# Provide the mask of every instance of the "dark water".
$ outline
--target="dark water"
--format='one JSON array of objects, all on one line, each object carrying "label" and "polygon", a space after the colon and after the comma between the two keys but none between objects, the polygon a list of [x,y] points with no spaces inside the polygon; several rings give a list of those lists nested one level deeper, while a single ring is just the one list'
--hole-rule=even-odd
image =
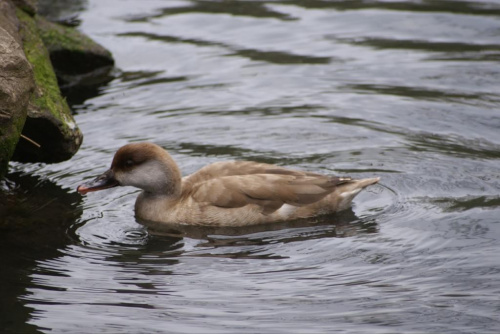
[{"label": "dark water", "polygon": [[[53,165],[13,164],[1,197],[8,205],[2,216],[1,326],[9,332],[162,333],[500,333],[500,309],[500,1],[100,1],[75,1],[73,9],[80,10],[81,29],[113,51],[117,62],[116,78],[90,98],[71,97],[77,120],[86,137],[80,151],[71,161]],[[228,159],[249,159],[320,172],[361,177],[382,176],[382,183],[357,196],[352,210],[326,219],[238,231],[186,230],[184,236],[152,236],[134,220],[133,205],[137,192],[130,187],[81,196],[74,192],[79,183],[107,169],[114,151],[124,143],[152,140],[170,151],[186,175],[211,162]]]}]

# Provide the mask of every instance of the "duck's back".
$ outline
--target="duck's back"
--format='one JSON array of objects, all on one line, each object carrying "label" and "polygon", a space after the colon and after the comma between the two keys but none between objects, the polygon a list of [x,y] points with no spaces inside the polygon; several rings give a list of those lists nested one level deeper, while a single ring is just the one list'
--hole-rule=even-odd
[{"label": "duck's back", "polygon": [[218,225],[239,226],[303,218],[339,211],[349,207],[353,197],[363,188],[378,181],[378,179],[352,180],[348,178],[333,177],[307,172],[292,170],[277,166],[261,163],[242,161],[231,161],[214,163],[183,179],[183,194],[178,206],[188,210],[175,210],[179,219],[178,223],[195,224]]}]

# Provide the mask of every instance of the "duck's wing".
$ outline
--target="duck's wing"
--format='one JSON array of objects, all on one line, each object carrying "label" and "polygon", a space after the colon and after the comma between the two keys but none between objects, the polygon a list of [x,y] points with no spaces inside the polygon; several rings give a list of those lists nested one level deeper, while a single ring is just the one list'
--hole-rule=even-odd
[{"label": "duck's wing", "polygon": [[197,203],[224,208],[237,208],[252,204],[257,204],[265,215],[274,212],[284,204],[289,204],[295,206],[301,206],[313,203],[320,200],[333,191],[338,184],[350,182],[350,178],[331,177],[319,175],[305,175],[286,170],[280,174],[276,169],[275,173],[225,176],[214,178],[198,183],[192,190],[190,195]]},{"label": "duck's wing", "polygon": [[207,181],[215,178],[219,178],[229,176],[263,174],[293,175],[296,176],[323,176],[319,174],[302,171],[287,169],[287,168],[269,164],[249,161],[223,161],[219,162],[213,163],[202,168],[198,171],[188,176],[184,177],[183,182],[192,186],[198,183]]}]

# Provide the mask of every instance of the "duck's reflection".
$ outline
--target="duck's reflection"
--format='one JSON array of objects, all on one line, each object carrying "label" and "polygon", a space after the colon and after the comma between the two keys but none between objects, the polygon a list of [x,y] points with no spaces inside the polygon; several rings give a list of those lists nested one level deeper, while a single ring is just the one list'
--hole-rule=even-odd
[{"label": "duck's reflection", "polygon": [[[371,220],[361,219],[356,216],[351,208],[334,214],[305,219],[266,224],[239,227],[217,226],[199,226],[176,224],[167,224],[141,220],[137,222],[147,227],[149,234],[154,238],[182,238],[186,237],[205,241],[198,246],[236,246],[256,244],[266,244],[278,240],[283,243],[295,241],[334,237],[339,238],[353,236],[366,233],[375,233],[379,230],[377,223]],[[279,235],[275,231],[280,231]]]}]

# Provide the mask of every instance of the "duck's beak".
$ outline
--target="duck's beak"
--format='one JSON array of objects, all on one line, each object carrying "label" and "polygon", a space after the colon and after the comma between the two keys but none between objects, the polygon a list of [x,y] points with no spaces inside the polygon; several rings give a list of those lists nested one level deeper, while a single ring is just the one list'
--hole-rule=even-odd
[{"label": "duck's beak", "polygon": [[89,182],[85,183],[77,187],[77,191],[81,194],[86,194],[86,193],[100,190],[114,187],[119,185],[118,181],[114,178],[114,174],[111,169]]}]

